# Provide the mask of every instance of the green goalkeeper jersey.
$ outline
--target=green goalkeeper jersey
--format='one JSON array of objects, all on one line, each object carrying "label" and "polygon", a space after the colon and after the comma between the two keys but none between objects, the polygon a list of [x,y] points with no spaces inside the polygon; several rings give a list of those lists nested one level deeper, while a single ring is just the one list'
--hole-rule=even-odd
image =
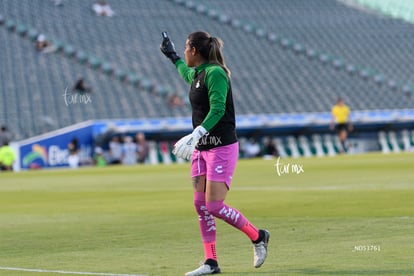
[{"label": "green goalkeeper jersey", "polygon": [[179,73],[184,80],[191,85],[189,97],[192,108],[192,118],[193,128],[202,125],[210,134],[202,139],[197,148],[200,150],[207,150],[215,147],[228,145],[237,142],[237,138],[235,128],[235,114],[230,80],[221,66],[214,64],[203,64],[194,69],[188,67],[183,60],[181,59],[176,62],[176,66]]}]

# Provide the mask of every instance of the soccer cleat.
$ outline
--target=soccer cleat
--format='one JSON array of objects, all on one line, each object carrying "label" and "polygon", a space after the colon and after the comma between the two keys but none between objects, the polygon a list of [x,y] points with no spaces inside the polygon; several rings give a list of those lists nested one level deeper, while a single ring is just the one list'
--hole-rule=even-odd
[{"label": "soccer cleat", "polygon": [[266,230],[258,230],[262,233],[262,240],[256,243],[254,243],[254,266],[255,268],[259,268],[264,262],[267,256],[267,249],[270,236],[270,233]]},{"label": "soccer cleat", "polygon": [[209,264],[210,259],[208,260],[198,268],[190,272],[188,272],[184,275],[187,276],[196,276],[201,275],[216,274],[221,273],[221,271],[218,265]]}]

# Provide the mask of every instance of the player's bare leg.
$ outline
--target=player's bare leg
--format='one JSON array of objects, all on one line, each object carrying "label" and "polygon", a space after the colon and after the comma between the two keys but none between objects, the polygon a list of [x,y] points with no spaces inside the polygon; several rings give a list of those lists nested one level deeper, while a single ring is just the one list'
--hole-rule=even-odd
[{"label": "player's bare leg", "polygon": [[347,131],[344,129],[339,132],[339,139],[344,152],[347,152],[347,147],[346,143],[347,137]]}]

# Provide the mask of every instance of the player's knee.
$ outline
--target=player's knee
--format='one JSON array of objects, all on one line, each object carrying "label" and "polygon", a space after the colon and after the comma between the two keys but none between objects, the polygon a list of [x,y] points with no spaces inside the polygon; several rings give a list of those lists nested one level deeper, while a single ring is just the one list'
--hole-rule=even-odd
[{"label": "player's knee", "polygon": [[195,209],[198,214],[202,214],[206,212],[207,210],[205,199],[205,195],[204,193],[196,192],[194,196],[194,202],[193,202]]},{"label": "player's knee", "polygon": [[225,206],[223,201],[215,201],[213,202],[207,202],[206,206],[209,213],[217,217],[220,217],[222,211]]}]

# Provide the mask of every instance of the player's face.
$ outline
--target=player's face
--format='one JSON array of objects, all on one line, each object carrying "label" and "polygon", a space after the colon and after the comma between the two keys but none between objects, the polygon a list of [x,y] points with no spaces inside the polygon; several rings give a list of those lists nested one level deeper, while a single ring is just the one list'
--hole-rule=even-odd
[{"label": "player's face", "polygon": [[194,60],[195,54],[195,48],[190,46],[189,43],[189,41],[187,40],[185,45],[184,56],[187,66],[192,67],[196,66],[195,65],[195,58]]}]

